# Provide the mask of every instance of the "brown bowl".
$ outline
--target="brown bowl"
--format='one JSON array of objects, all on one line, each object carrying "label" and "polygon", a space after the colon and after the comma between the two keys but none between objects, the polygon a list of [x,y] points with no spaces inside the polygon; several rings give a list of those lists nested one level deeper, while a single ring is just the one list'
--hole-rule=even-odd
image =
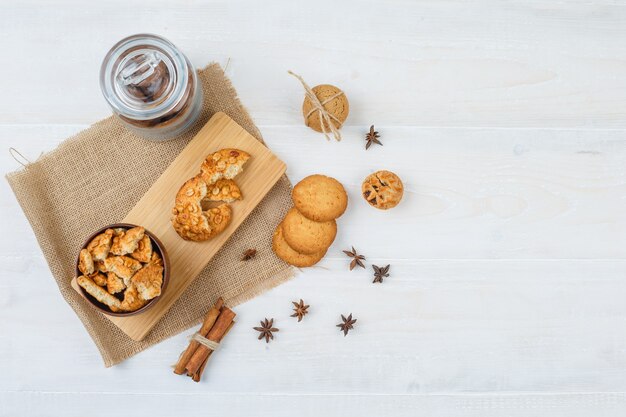
[{"label": "brown bowl", "polygon": [[[153,251],[156,250],[160,255],[163,261],[163,281],[160,295],[148,301],[146,305],[132,312],[112,312],[107,305],[101,303],[85,291],[82,287],[78,286],[79,291],[84,298],[97,309],[103,313],[111,316],[126,317],[142,313],[155,304],[162,296],[166,289],[169,279],[170,272],[169,259],[166,251],[162,243],[156,236],[146,229],[145,232],[151,240],[153,245]],[[138,226],[133,224],[123,223],[115,223],[102,228],[96,231],[89,236],[81,247],[81,250],[87,247],[91,240],[107,229],[123,228],[128,229]],[[77,255],[76,266],[76,276],[83,275],[78,268],[78,257]]]}]

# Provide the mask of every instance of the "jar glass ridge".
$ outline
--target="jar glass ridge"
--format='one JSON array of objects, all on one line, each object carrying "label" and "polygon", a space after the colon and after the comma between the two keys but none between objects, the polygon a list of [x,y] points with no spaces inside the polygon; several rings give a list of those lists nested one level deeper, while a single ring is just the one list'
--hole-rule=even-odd
[{"label": "jar glass ridge", "polygon": [[192,126],[199,116],[202,104],[202,90],[193,66],[181,51],[169,41],[159,36],[148,34],[138,34],[123,39],[113,46],[104,59],[100,71],[100,86],[104,96],[114,113],[130,130],[143,137],[154,140],[167,140],[180,134]]}]

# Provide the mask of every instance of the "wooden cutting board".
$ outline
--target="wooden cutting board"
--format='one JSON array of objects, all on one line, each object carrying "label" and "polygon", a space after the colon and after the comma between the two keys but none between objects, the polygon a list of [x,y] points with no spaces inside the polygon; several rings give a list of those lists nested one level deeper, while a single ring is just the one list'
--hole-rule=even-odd
[{"label": "wooden cutting board", "polygon": [[[138,341],[143,339],[212,258],[286,171],[286,165],[267,148],[224,113],[216,113],[189,143],[178,156],[121,222],[141,225],[154,234],[160,239],[168,253],[170,264],[170,280],[166,289],[154,306],[143,313],[128,317],[105,316],[131,338]],[[176,194],[184,182],[199,172],[201,163],[207,155],[223,148],[235,148],[248,152],[251,156],[244,169],[235,179],[242,192],[243,199],[230,204],[233,213],[230,225],[221,233],[214,238],[204,242],[192,242],[183,240],[174,230],[170,222],[170,216]],[[80,291],[74,278],[72,285],[75,290]],[[94,314],[100,314],[94,310]]]}]

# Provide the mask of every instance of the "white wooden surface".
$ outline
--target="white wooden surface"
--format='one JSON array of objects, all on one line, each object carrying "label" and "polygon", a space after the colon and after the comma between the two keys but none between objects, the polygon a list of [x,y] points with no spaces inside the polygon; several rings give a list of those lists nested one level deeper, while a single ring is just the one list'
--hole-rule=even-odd
[{"label": "white wooden surface", "polygon": [[[199,385],[173,375],[169,367],[187,342],[184,333],[107,370],[85,330],[59,295],[31,231],[5,181],[0,184],[0,415],[108,415],[120,412],[159,416],[205,413],[210,415],[317,416],[622,416],[626,414],[626,138],[626,5],[619,1],[429,1],[334,2],[181,1],[28,1],[0,3],[0,139],[5,148],[0,154],[3,173],[18,168],[5,149],[14,146],[32,159],[109,112],[98,88],[98,66],[107,49],[121,37],[138,32],[161,33],[183,49],[197,66],[232,59],[227,71],[270,146],[289,166],[288,173],[294,182],[315,171],[334,176],[345,184],[352,200],[347,214],[340,220],[340,233],[324,262],[286,284],[237,308],[239,319]],[[303,126],[300,114],[301,86],[285,72],[292,68],[311,83],[334,83],[345,89],[352,105],[342,143],[330,143]],[[393,169],[404,179],[407,191],[404,203],[390,212],[375,212],[358,195],[363,176],[381,168]],[[374,263],[391,265],[391,277],[382,285],[371,285],[370,271],[348,271],[341,250],[353,244]],[[272,344],[259,343],[251,327],[265,316],[275,317],[281,330]],[[311,312],[301,324],[290,318],[290,301],[300,297],[311,303]],[[346,339],[335,328],[340,313],[351,312],[358,318],[356,330]],[[364,152],[362,136],[374,122],[385,146]]]}]

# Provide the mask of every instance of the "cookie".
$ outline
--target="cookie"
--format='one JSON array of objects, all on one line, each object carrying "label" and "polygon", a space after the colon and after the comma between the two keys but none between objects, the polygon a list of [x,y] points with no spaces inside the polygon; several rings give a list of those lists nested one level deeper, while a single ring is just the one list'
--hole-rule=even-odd
[{"label": "cookie", "polygon": [[282,229],[282,223],[275,230],[272,241],[272,248],[275,254],[281,259],[291,265],[298,267],[308,267],[314,265],[322,259],[326,253],[326,249],[314,254],[303,254],[296,251],[288,245],[283,236]]},{"label": "cookie", "polygon": [[149,300],[158,296],[161,295],[161,292],[163,280],[163,267],[155,265],[148,265],[140,270],[131,278],[131,282],[137,289],[140,299]]},{"label": "cookie", "polygon": [[203,212],[207,219],[209,225],[211,229],[211,233],[209,237],[212,237],[222,232],[229,224],[231,220],[232,216],[232,212],[230,206],[227,204],[222,204],[217,207],[212,208],[209,210]]},{"label": "cookie", "polygon": [[312,175],[305,178],[294,187],[292,193],[292,198],[295,206],[301,214],[310,219],[317,222],[324,222],[336,219],[344,213],[347,207],[348,197],[342,184],[333,178],[322,175]]},{"label": "cookie", "polygon": [[144,234],[143,238],[139,242],[136,250],[130,254],[131,257],[143,263],[148,263],[151,259],[153,250],[151,241],[148,235]]},{"label": "cookie", "polygon": [[114,235],[114,231],[108,228],[106,231],[93,238],[86,248],[90,253],[94,261],[98,261],[102,262],[106,259],[109,253],[112,244],[112,240]]},{"label": "cookie", "polygon": [[144,228],[138,226],[124,231],[122,234],[114,236],[112,245],[110,249],[110,253],[114,255],[124,255],[129,254],[133,252],[137,249],[139,242],[144,236],[145,232]]},{"label": "cookie", "polygon": [[142,264],[138,261],[129,257],[125,256],[114,256],[107,258],[104,262],[104,266],[108,272],[112,272],[124,280],[127,286],[127,282],[132,276],[135,272],[142,268]]},{"label": "cookie", "polygon": [[362,185],[362,194],[366,201],[373,207],[384,210],[395,207],[401,200],[403,196],[403,186],[402,182],[398,176],[392,172],[382,170],[369,175],[364,181]]},{"label": "cookie", "polygon": [[162,268],[163,264],[163,261],[160,255],[155,251],[153,251],[151,260],[150,260],[149,264],[154,265],[161,266]]},{"label": "cookie", "polygon": [[201,164],[201,172],[196,176],[186,181],[178,191],[172,211],[171,222],[175,230],[183,239],[195,241],[203,241],[215,236],[226,228],[230,222],[232,213],[230,207],[224,204],[214,208],[207,208],[207,203],[218,201],[231,202],[242,198],[240,189],[232,179],[243,170],[243,166],[251,156],[247,153],[238,149],[226,148],[208,155]]},{"label": "cookie", "polygon": [[224,230],[231,220],[231,209],[227,204],[223,204],[217,207],[204,211],[202,210],[201,201],[206,197],[208,189],[207,185],[200,175],[185,182],[179,191],[176,198],[175,205],[172,211],[171,223],[178,234],[185,240],[202,241],[209,239]]},{"label": "cookie", "polygon": [[175,206],[172,211],[171,223],[178,234],[185,239],[190,240],[192,235],[202,235],[210,233],[210,229],[206,218],[202,214],[201,200],[206,197],[207,191],[207,185],[199,175],[188,180],[182,185],[177,194],[175,201]]},{"label": "cookie", "polygon": [[95,268],[93,259],[90,253],[87,249],[82,249],[79,255],[79,259],[78,268],[82,274],[88,276],[94,273]]},{"label": "cookie", "polygon": [[121,307],[121,303],[117,298],[110,294],[104,289],[96,284],[92,279],[83,275],[77,278],[77,282],[84,290],[98,301],[108,306],[113,311],[115,311]]},{"label": "cookie", "polygon": [[105,275],[100,272],[98,272],[88,277],[91,279],[95,282],[98,286],[105,287],[107,283],[107,279]]},{"label": "cookie", "polygon": [[243,150],[227,148],[208,155],[201,165],[201,177],[207,185],[212,185],[222,178],[227,179],[231,179],[243,171],[243,166],[251,156]]},{"label": "cookie", "polygon": [[220,201],[230,203],[243,198],[241,192],[235,181],[231,179],[222,179],[207,187],[207,194],[201,203],[210,202],[218,202]]},{"label": "cookie", "polygon": [[[346,95],[338,88],[332,85],[325,84],[313,87],[312,90],[330,116],[333,123],[337,129],[341,128],[349,113],[349,104]],[[316,131],[321,132],[325,131],[330,132],[331,130],[326,121],[324,121],[324,131],[322,128],[322,119],[309,98],[305,97],[302,108],[302,112],[305,119],[305,125]]]},{"label": "cookie", "polygon": [[111,272],[107,273],[106,285],[107,291],[111,294],[115,294],[124,290],[126,286],[122,278],[118,277],[115,273]]},{"label": "cookie", "polygon": [[330,246],[336,237],[337,229],[336,222],[333,220],[325,222],[316,222],[309,219],[302,215],[296,208],[292,208],[285,217],[282,224],[282,230],[284,238],[288,245],[299,253],[313,255],[325,250]]},{"label": "cookie", "polygon": [[94,267],[96,272],[105,273],[109,272],[105,269],[104,262],[99,261],[95,261],[94,263]]},{"label": "cookie", "polygon": [[[124,293],[124,297],[119,307],[119,310],[127,312],[135,311],[141,308],[147,304],[148,300],[144,300],[141,296],[138,289],[135,285],[130,285]],[[112,308],[112,311],[117,311]]]}]

